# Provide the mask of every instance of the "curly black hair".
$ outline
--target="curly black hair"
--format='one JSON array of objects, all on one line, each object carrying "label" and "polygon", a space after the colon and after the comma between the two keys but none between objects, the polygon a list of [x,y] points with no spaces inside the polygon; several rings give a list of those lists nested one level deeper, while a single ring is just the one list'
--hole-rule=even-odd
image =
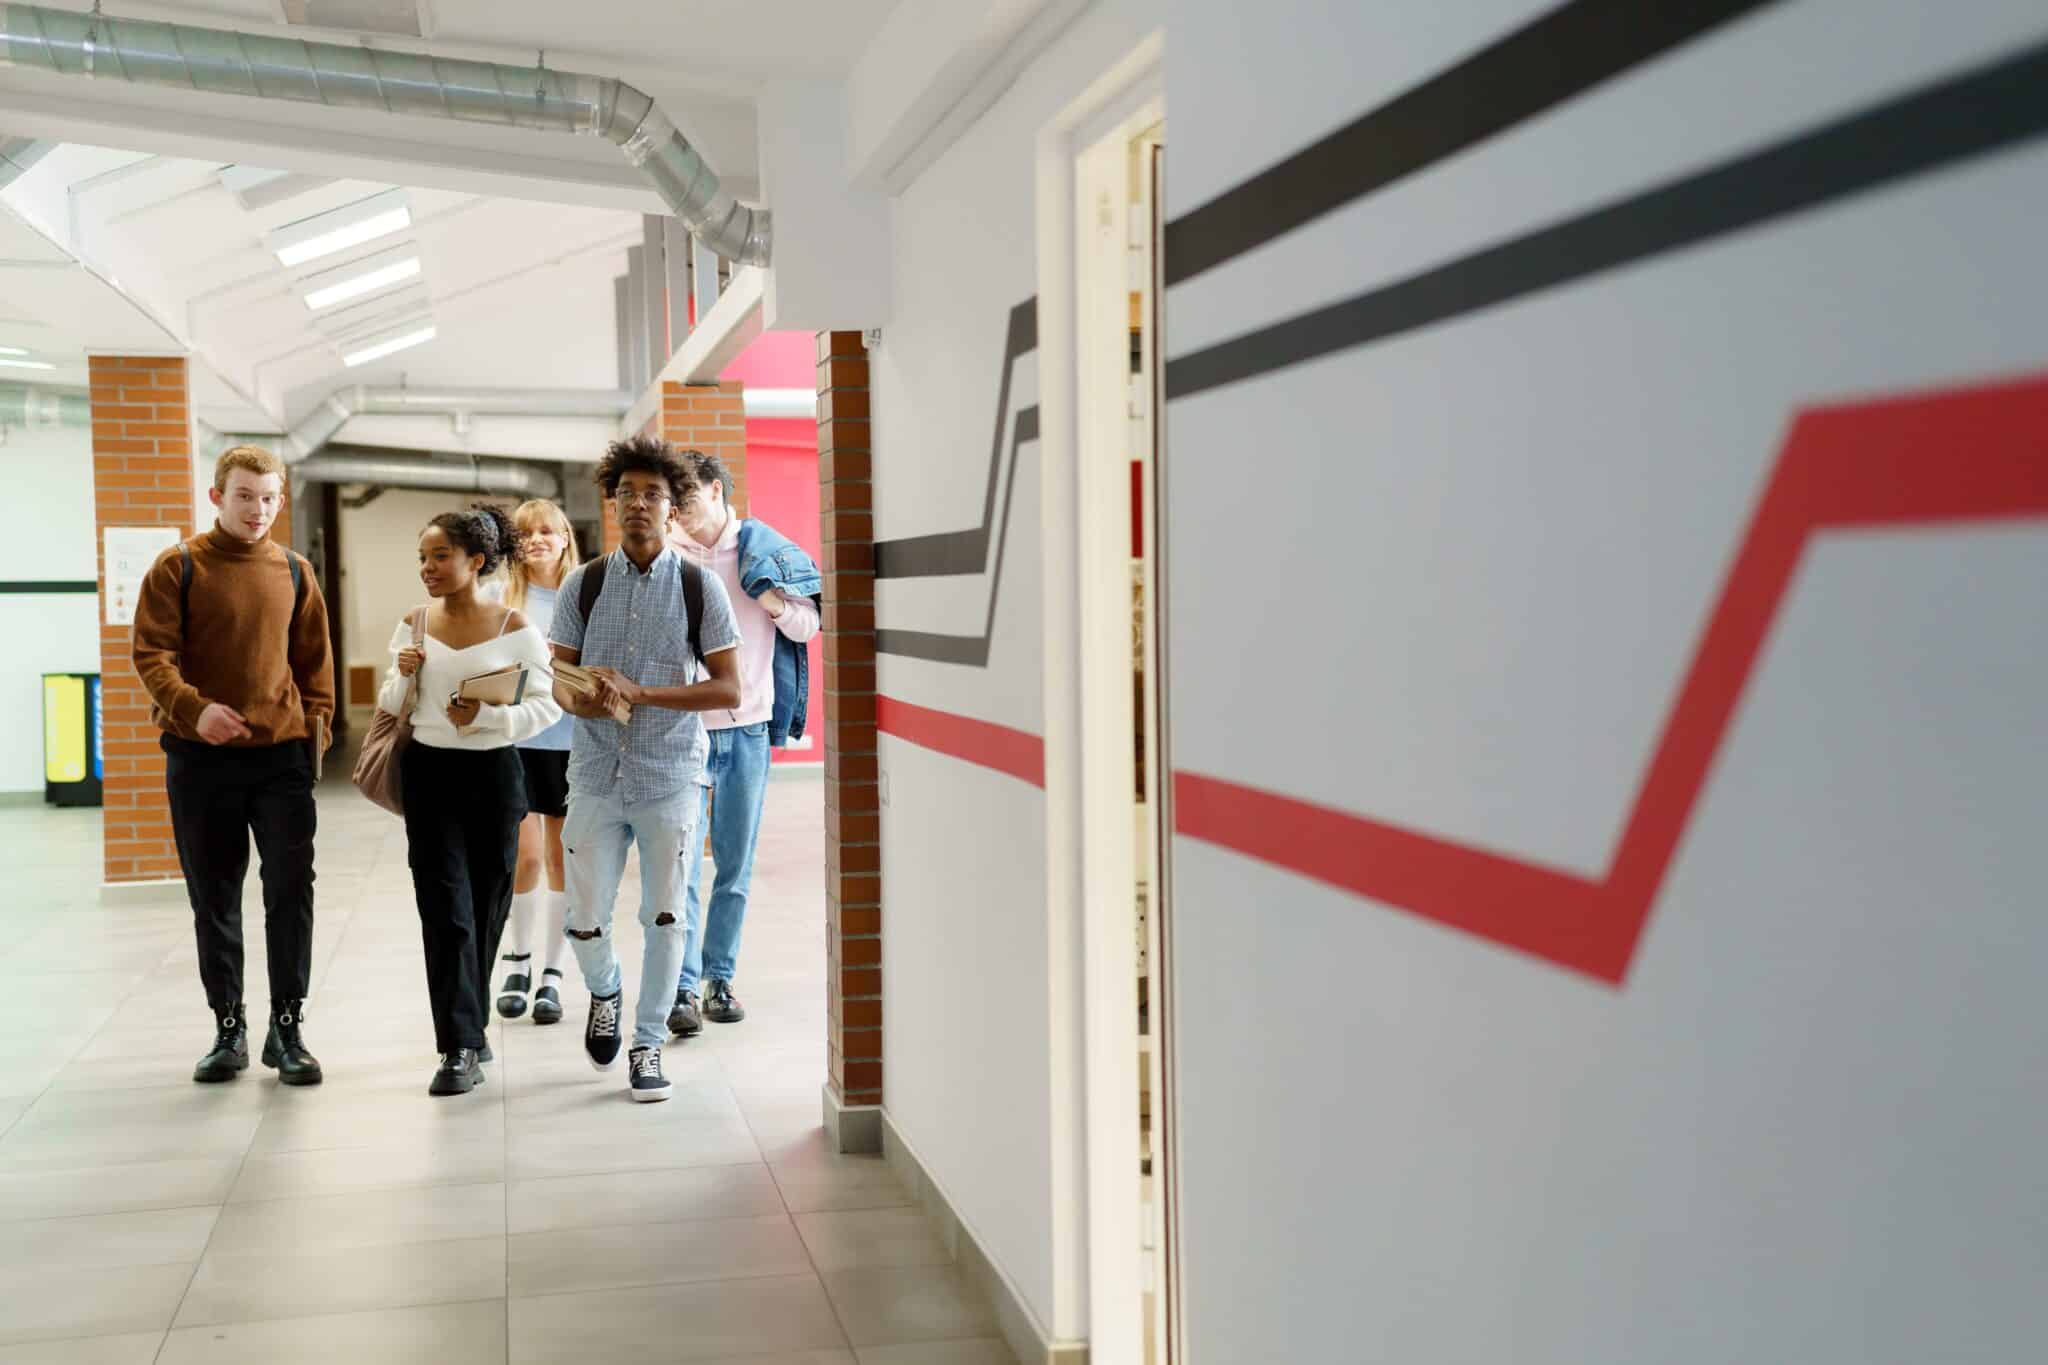
[{"label": "curly black hair", "polygon": [[478,572],[479,576],[489,576],[506,560],[519,558],[526,533],[518,529],[505,511],[494,505],[478,502],[467,510],[440,514],[429,521],[429,527],[441,529],[452,543],[467,553],[482,556],[484,561]]},{"label": "curly black hair", "polygon": [[672,501],[679,506],[694,489],[695,484],[690,467],[673,445],[653,435],[642,434],[611,443],[595,469],[593,478],[608,499],[615,497],[623,474],[630,472],[648,472],[661,476],[667,484]]}]

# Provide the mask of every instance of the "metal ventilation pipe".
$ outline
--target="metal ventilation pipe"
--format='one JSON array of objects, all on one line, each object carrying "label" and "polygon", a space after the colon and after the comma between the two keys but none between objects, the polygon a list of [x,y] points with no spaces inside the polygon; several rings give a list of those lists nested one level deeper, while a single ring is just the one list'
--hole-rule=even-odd
[{"label": "metal ventilation pipe", "polygon": [[719,255],[744,264],[766,266],[772,250],[770,213],[740,205],[649,96],[620,80],[540,67],[520,67],[175,24],[134,21],[13,3],[0,3],[0,64],[142,84],[601,136],[614,143],[647,178],[693,236]]},{"label": "metal ventilation pipe", "polygon": [[335,451],[305,459],[292,467],[295,482],[359,483],[396,487],[483,493],[502,493],[544,498],[558,498],[562,488],[558,476],[542,466],[504,459],[480,458],[457,463],[428,458],[363,454]]},{"label": "metal ventilation pipe", "polygon": [[38,162],[55,144],[20,137],[0,137],[0,188],[4,188],[16,178]]},{"label": "metal ventilation pipe", "polygon": [[83,390],[21,385],[0,385],[0,425],[31,428],[84,427],[90,425],[90,406],[88,394]]},{"label": "metal ventilation pipe", "polygon": [[336,389],[286,433],[283,457],[290,464],[317,454],[354,415],[369,413],[408,414],[422,413],[572,417],[596,416],[616,419],[630,408],[631,396],[610,390],[420,389],[355,385]]}]

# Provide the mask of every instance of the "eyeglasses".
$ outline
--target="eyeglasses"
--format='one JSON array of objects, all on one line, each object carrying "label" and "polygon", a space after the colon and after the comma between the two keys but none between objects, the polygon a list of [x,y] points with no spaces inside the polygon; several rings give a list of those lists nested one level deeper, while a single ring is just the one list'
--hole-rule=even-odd
[{"label": "eyeglasses", "polygon": [[623,488],[617,491],[614,496],[616,502],[622,507],[642,506],[652,508],[670,500],[667,491],[656,490],[637,493]]}]

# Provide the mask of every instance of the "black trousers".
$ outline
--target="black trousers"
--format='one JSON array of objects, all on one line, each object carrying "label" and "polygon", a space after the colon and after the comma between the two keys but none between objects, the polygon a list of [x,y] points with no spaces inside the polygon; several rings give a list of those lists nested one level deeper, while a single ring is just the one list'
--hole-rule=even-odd
[{"label": "black trousers", "polygon": [[410,862],[421,925],[426,971],[438,1052],[483,1045],[488,1021],[491,974],[513,895],[519,825],[528,812],[523,777],[516,749],[510,746],[486,751],[439,749],[414,741],[402,752],[401,779]]},{"label": "black trousers", "polygon": [[166,780],[174,834],[193,912],[200,974],[210,1007],[217,1016],[243,1000],[244,952],[241,903],[252,832],[260,861],[271,1001],[303,1000],[308,993],[314,910],[314,846],[317,821],[310,752],[304,741],[262,748],[217,747],[165,735],[160,743],[167,756]]}]

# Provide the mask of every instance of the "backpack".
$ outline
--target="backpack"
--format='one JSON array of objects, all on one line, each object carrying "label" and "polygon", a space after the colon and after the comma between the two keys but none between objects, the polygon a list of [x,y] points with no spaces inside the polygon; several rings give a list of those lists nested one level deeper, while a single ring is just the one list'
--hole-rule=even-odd
[{"label": "backpack", "polygon": [[[287,639],[289,640],[291,628],[303,606],[304,596],[304,561],[289,548],[282,547],[287,558],[293,587],[294,599],[293,609],[287,625]],[[189,594],[195,571],[193,558],[188,543],[180,546],[182,558],[180,585],[181,633],[189,616]]]},{"label": "backpack", "polygon": [[[703,571],[682,555],[678,554],[686,610],[688,642],[692,656],[702,666],[704,661],[700,637],[700,625],[703,612],[703,586],[701,576]],[[586,565],[579,586],[578,605],[586,632],[589,626],[591,613],[601,593],[610,557],[608,553]]]}]

